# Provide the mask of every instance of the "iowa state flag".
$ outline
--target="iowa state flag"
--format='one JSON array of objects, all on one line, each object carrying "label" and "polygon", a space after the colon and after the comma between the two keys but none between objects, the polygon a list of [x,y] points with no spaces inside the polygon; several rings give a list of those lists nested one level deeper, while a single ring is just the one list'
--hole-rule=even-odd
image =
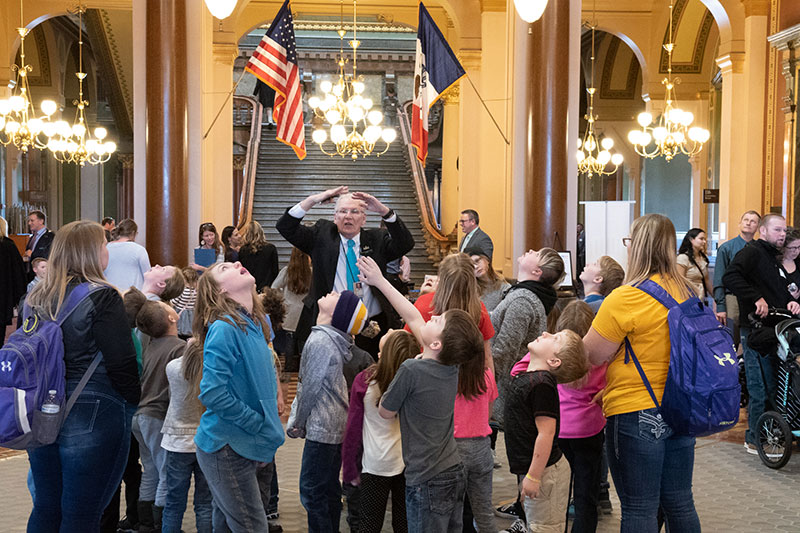
[{"label": "iowa state flag", "polygon": [[419,3],[418,35],[416,45],[416,56],[414,86],[414,95],[412,115],[412,145],[417,148],[417,158],[424,166],[428,151],[428,120],[429,110],[445,90],[466,74],[466,73],[424,5]]}]

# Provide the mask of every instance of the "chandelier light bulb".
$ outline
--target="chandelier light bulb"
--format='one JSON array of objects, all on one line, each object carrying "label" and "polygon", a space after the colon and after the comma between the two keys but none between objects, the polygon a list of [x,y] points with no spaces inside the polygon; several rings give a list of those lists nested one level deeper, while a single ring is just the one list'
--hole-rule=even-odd
[{"label": "chandelier light bulb", "polygon": [[640,143],[642,146],[646,146],[650,144],[652,142],[653,138],[651,134],[647,132],[643,132],[642,136],[640,138]]},{"label": "chandelier light bulb", "polygon": [[6,118],[4,116],[0,115],[0,130],[4,130]]},{"label": "chandelier light bulb", "polygon": [[335,96],[338,97],[342,96],[344,92],[344,87],[341,83],[334,85],[332,91]]},{"label": "chandelier light bulb", "polygon": [[324,115],[330,124],[336,124],[341,121],[341,113],[335,109],[331,109]]},{"label": "chandelier light bulb", "polygon": [[20,128],[20,124],[17,122],[13,120],[9,120],[5,125],[5,129],[6,133],[11,134],[13,134],[17,132]]},{"label": "chandelier light bulb", "polygon": [[682,131],[679,130],[672,133],[671,138],[672,141],[677,144],[682,144],[686,141],[686,137]]},{"label": "chandelier light bulb", "polygon": [[331,92],[333,86],[331,82],[328,80],[324,80],[323,82],[322,80],[320,87],[321,89],[326,95]]},{"label": "chandelier light bulb", "polygon": [[331,139],[334,143],[338,144],[342,142],[346,139],[346,131],[343,125],[339,124],[331,126]]},{"label": "chandelier light bulb", "polygon": [[94,134],[97,139],[102,140],[107,136],[107,130],[102,127],[98,127],[94,129]]},{"label": "chandelier light bulb", "polygon": [[604,166],[611,160],[611,153],[606,150],[602,150],[604,151],[600,151],[597,158],[599,163]]},{"label": "chandelier light bulb", "polygon": [[365,110],[359,106],[354,106],[349,109],[349,115],[353,122],[357,122],[363,120],[365,116]]},{"label": "chandelier light bulb", "polygon": [[323,114],[327,112],[332,106],[331,102],[329,101],[327,97],[326,98],[322,100],[319,104],[318,108]]},{"label": "chandelier light bulb", "polygon": [[586,158],[586,154],[581,150],[580,149],[576,151],[576,158],[578,163],[579,163],[583,162]]},{"label": "chandelier light bulb", "polygon": [[0,115],[4,116],[10,113],[11,111],[11,105],[8,99],[1,99],[0,102]]},{"label": "chandelier light bulb", "polygon": [[312,139],[315,143],[320,144],[324,143],[327,139],[327,134],[325,130],[321,129],[315,129],[312,134]]},{"label": "chandelier light bulb", "polygon": [[643,128],[648,126],[652,123],[653,119],[652,114],[645,112],[638,114],[637,120],[638,124]]},{"label": "chandelier light bulb", "polygon": [[532,23],[538,20],[542,15],[547,5],[548,0],[514,0],[515,7],[517,12],[522,19],[528,23]]},{"label": "chandelier light bulb", "polygon": [[663,127],[655,127],[653,131],[652,135],[656,142],[659,143],[663,142],[667,137],[669,132],[668,132],[667,128]]},{"label": "chandelier light bulb", "polygon": [[624,159],[622,154],[618,153],[616,153],[612,155],[611,159],[611,163],[616,166],[620,166],[623,162]]},{"label": "chandelier light bulb", "polygon": [[319,97],[315,96],[313,96],[309,98],[308,102],[309,106],[313,109],[315,109],[319,108],[321,102]]},{"label": "chandelier light bulb", "polygon": [[589,152],[593,152],[596,147],[596,143],[593,137],[589,137],[584,143],[584,148]]},{"label": "chandelier light bulb", "polygon": [[28,128],[32,134],[37,135],[42,131],[44,123],[41,119],[37,118],[33,118],[28,121]]},{"label": "chandelier light bulb", "polygon": [[372,125],[376,125],[380,124],[383,119],[383,113],[377,110],[373,110],[368,113],[367,118],[368,122]]},{"label": "chandelier light bulb", "polygon": [[84,137],[84,136],[86,132],[86,128],[83,124],[79,123],[78,124],[74,124],[72,128],[72,135],[79,138]]},{"label": "chandelier light bulb", "polygon": [[57,109],[57,105],[55,101],[51,100],[43,100],[40,105],[40,108],[43,114],[49,117],[54,114]]},{"label": "chandelier light bulb", "polygon": [[357,94],[352,97],[348,100],[348,105],[351,104],[355,106],[362,106],[364,98],[359,94]]},{"label": "chandelier light bulb", "polygon": [[384,128],[381,135],[382,140],[388,144],[393,143],[396,138],[396,131],[392,128]]},{"label": "chandelier light bulb", "polygon": [[365,138],[370,144],[374,144],[381,136],[382,132],[380,127],[373,125],[368,127],[367,127],[364,133]]},{"label": "chandelier light bulb", "polygon": [[112,153],[116,151],[117,146],[115,142],[111,141],[108,141],[104,143],[106,153]]},{"label": "chandelier light bulb", "polygon": [[9,100],[11,111],[18,113],[24,110],[26,105],[26,101],[23,97],[19,95],[14,95]]},{"label": "chandelier light bulb", "polygon": [[352,84],[353,90],[357,96],[364,92],[365,88],[365,84],[361,81],[354,81]]},{"label": "chandelier light bulb", "polygon": [[237,0],[205,0],[205,3],[208,9],[214,17],[220,20],[224,19],[231,15],[237,3]]},{"label": "chandelier light bulb", "polygon": [[680,124],[685,127],[687,127],[691,125],[694,119],[694,117],[692,113],[687,111],[684,111],[681,117]]},{"label": "chandelier light bulb", "polygon": [[604,150],[610,150],[614,145],[614,141],[610,137],[606,137],[601,141],[601,145]]},{"label": "chandelier light bulb", "polygon": [[371,98],[364,98],[362,102],[362,107],[364,107],[364,109],[368,110],[372,108],[374,104]]}]

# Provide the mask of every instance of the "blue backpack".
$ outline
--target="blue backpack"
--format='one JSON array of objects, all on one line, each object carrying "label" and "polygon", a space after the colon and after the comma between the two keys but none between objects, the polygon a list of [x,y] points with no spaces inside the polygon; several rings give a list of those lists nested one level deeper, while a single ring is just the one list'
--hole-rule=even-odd
[{"label": "blue backpack", "polygon": [[[44,320],[25,306],[25,320],[22,327],[14,332],[0,350],[0,446],[13,449],[30,449],[54,443],[64,420],[102,358],[100,353],[94,359],[65,405],[66,382],[65,377],[64,348],[61,326],[81,302],[94,290],[101,287],[82,283],[73,289],[63,304],[55,321]],[[47,398],[50,390],[56,390],[56,402],[61,408],[58,413],[44,413],[41,406]]]},{"label": "blue backpack", "polygon": [[718,322],[712,310],[705,306],[695,295],[680,304],[664,289],[652,280],[647,280],[635,286],[652,297],[667,308],[671,348],[669,369],[662,401],[660,405],[628,339],[625,339],[625,365],[632,359],[652,399],[664,420],[677,435],[692,436],[704,436],[730,429],[738,422],[740,406],[739,368],[730,332]]}]

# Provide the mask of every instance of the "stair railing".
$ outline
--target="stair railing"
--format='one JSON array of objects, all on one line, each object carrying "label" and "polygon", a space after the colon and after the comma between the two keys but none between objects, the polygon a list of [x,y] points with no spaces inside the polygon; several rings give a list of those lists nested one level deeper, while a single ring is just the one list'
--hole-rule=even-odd
[{"label": "stair railing", "polygon": [[406,106],[398,106],[397,116],[402,140],[407,150],[405,154],[413,177],[414,188],[420,212],[427,254],[436,265],[445,256],[450,253],[451,249],[457,244],[457,234],[455,230],[449,234],[443,233],[440,226],[436,220],[431,193],[427,186],[424,168],[416,157],[415,150],[411,143],[411,129],[408,114],[405,110]]},{"label": "stair railing", "polygon": [[255,183],[262,124],[263,105],[254,97],[235,95],[233,101],[234,125],[246,125],[249,119],[250,127],[250,134],[246,149],[243,177],[242,191],[240,201],[239,216],[236,226],[240,227],[251,220],[252,216]]}]

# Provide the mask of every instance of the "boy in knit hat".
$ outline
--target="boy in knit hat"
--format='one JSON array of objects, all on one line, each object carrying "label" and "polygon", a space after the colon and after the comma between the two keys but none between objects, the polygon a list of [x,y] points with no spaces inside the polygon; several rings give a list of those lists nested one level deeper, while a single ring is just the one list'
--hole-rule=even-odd
[{"label": "boy in knit hat", "polygon": [[350,399],[342,367],[352,358],[353,336],[361,332],[368,319],[368,311],[359,298],[350,290],[340,293],[332,292],[318,300],[319,315],[303,349],[297,392],[287,425],[287,435],[291,438],[305,438],[299,485],[301,501],[308,514],[308,528],[309,532],[338,531],[340,522],[342,489],[338,479],[341,465],[341,450]]}]

